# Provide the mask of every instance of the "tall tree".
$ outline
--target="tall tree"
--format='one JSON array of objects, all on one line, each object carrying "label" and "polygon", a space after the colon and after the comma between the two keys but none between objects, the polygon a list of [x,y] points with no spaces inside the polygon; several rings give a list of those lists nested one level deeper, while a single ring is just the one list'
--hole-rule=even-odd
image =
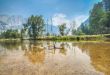
[{"label": "tall tree", "polygon": [[91,34],[90,29],[89,27],[91,27],[87,24],[82,23],[80,27],[80,28],[82,31],[84,33],[88,35],[89,34]]},{"label": "tall tree", "polygon": [[110,32],[110,12],[106,12],[108,13],[105,13],[99,22],[101,30],[100,28],[100,31],[103,35],[104,34],[109,34]]},{"label": "tall tree", "polygon": [[29,32],[30,38],[31,36],[34,40],[35,39],[43,34],[44,28],[44,24],[45,26],[44,21],[44,20],[42,16],[33,16],[32,14],[32,16],[28,18],[28,23],[27,21],[26,27],[28,25]]},{"label": "tall tree", "polygon": [[65,23],[58,26],[60,34],[60,35],[64,36],[65,34],[66,24]]},{"label": "tall tree", "polygon": [[97,3],[99,4],[95,4],[91,12],[90,13],[90,19],[89,17],[90,25],[90,30],[92,33],[93,34],[100,34],[100,27],[101,27],[99,23],[99,22],[103,16],[104,15],[103,6],[101,2]]},{"label": "tall tree", "polygon": [[76,23],[77,22],[73,21],[71,27],[72,31],[72,35],[76,35]]}]

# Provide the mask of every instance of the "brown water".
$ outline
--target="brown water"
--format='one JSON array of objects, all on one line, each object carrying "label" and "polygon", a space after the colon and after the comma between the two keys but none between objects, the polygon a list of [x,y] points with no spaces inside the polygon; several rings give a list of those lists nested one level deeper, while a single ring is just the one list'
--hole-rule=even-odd
[{"label": "brown water", "polygon": [[98,42],[76,42],[78,43],[72,42],[61,42],[45,41],[41,41],[37,42],[33,41],[26,41],[22,42],[0,42],[0,75],[110,75],[110,43]]}]

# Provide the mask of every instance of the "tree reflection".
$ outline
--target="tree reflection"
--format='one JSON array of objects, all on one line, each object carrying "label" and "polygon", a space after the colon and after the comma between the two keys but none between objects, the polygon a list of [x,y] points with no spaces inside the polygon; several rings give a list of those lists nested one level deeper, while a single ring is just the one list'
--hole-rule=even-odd
[{"label": "tree reflection", "polygon": [[20,45],[21,45],[21,42],[19,41],[0,41],[0,46],[3,48],[0,48],[0,49],[4,48],[4,49],[12,51],[13,50],[18,50]]},{"label": "tree reflection", "polygon": [[88,54],[90,57],[91,63],[94,67],[95,69],[104,73],[106,74],[104,75],[110,75],[110,43],[85,43],[81,44],[81,43],[76,45],[81,49],[82,50],[84,50],[82,52],[90,53]]},{"label": "tree reflection", "polygon": [[43,63],[45,59],[45,52],[44,48],[41,43],[31,43],[27,46],[29,47],[26,47],[24,51],[25,51],[25,54],[24,55],[28,57],[29,61],[33,63],[33,64],[38,63],[44,64]]},{"label": "tree reflection", "polygon": [[60,46],[60,51],[59,52],[64,55],[66,55],[66,51],[67,51],[65,48],[65,44],[63,42]]}]

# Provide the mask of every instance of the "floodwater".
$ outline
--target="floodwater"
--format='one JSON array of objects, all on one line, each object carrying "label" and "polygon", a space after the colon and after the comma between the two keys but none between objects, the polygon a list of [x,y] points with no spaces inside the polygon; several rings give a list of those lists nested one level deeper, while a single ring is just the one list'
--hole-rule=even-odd
[{"label": "floodwater", "polygon": [[63,42],[45,41],[25,41],[19,42],[11,41],[13,42],[8,41],[6,42],[0,42],[0,75],[110,75],[110,43],[100,42]]}]

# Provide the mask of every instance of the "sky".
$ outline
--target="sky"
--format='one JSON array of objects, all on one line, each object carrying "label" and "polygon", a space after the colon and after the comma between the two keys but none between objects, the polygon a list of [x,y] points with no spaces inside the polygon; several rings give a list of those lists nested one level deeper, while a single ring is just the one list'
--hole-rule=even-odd
[{"label": "sky", "polygon": [[100,0],[0,0],[0,15],[18,15],[22,16],[26,18],[33,14],[34,15],[43,15],[45,19],[49,19],[52,18],[54,26],[55,25],[57,25],[65,22],[69,24],[71,22],[74,20],[76,21],[78,27],[81,23],[82,22],[88,18],[89,14],[89,12],[92,8],[95,3],[100,2]]}]

